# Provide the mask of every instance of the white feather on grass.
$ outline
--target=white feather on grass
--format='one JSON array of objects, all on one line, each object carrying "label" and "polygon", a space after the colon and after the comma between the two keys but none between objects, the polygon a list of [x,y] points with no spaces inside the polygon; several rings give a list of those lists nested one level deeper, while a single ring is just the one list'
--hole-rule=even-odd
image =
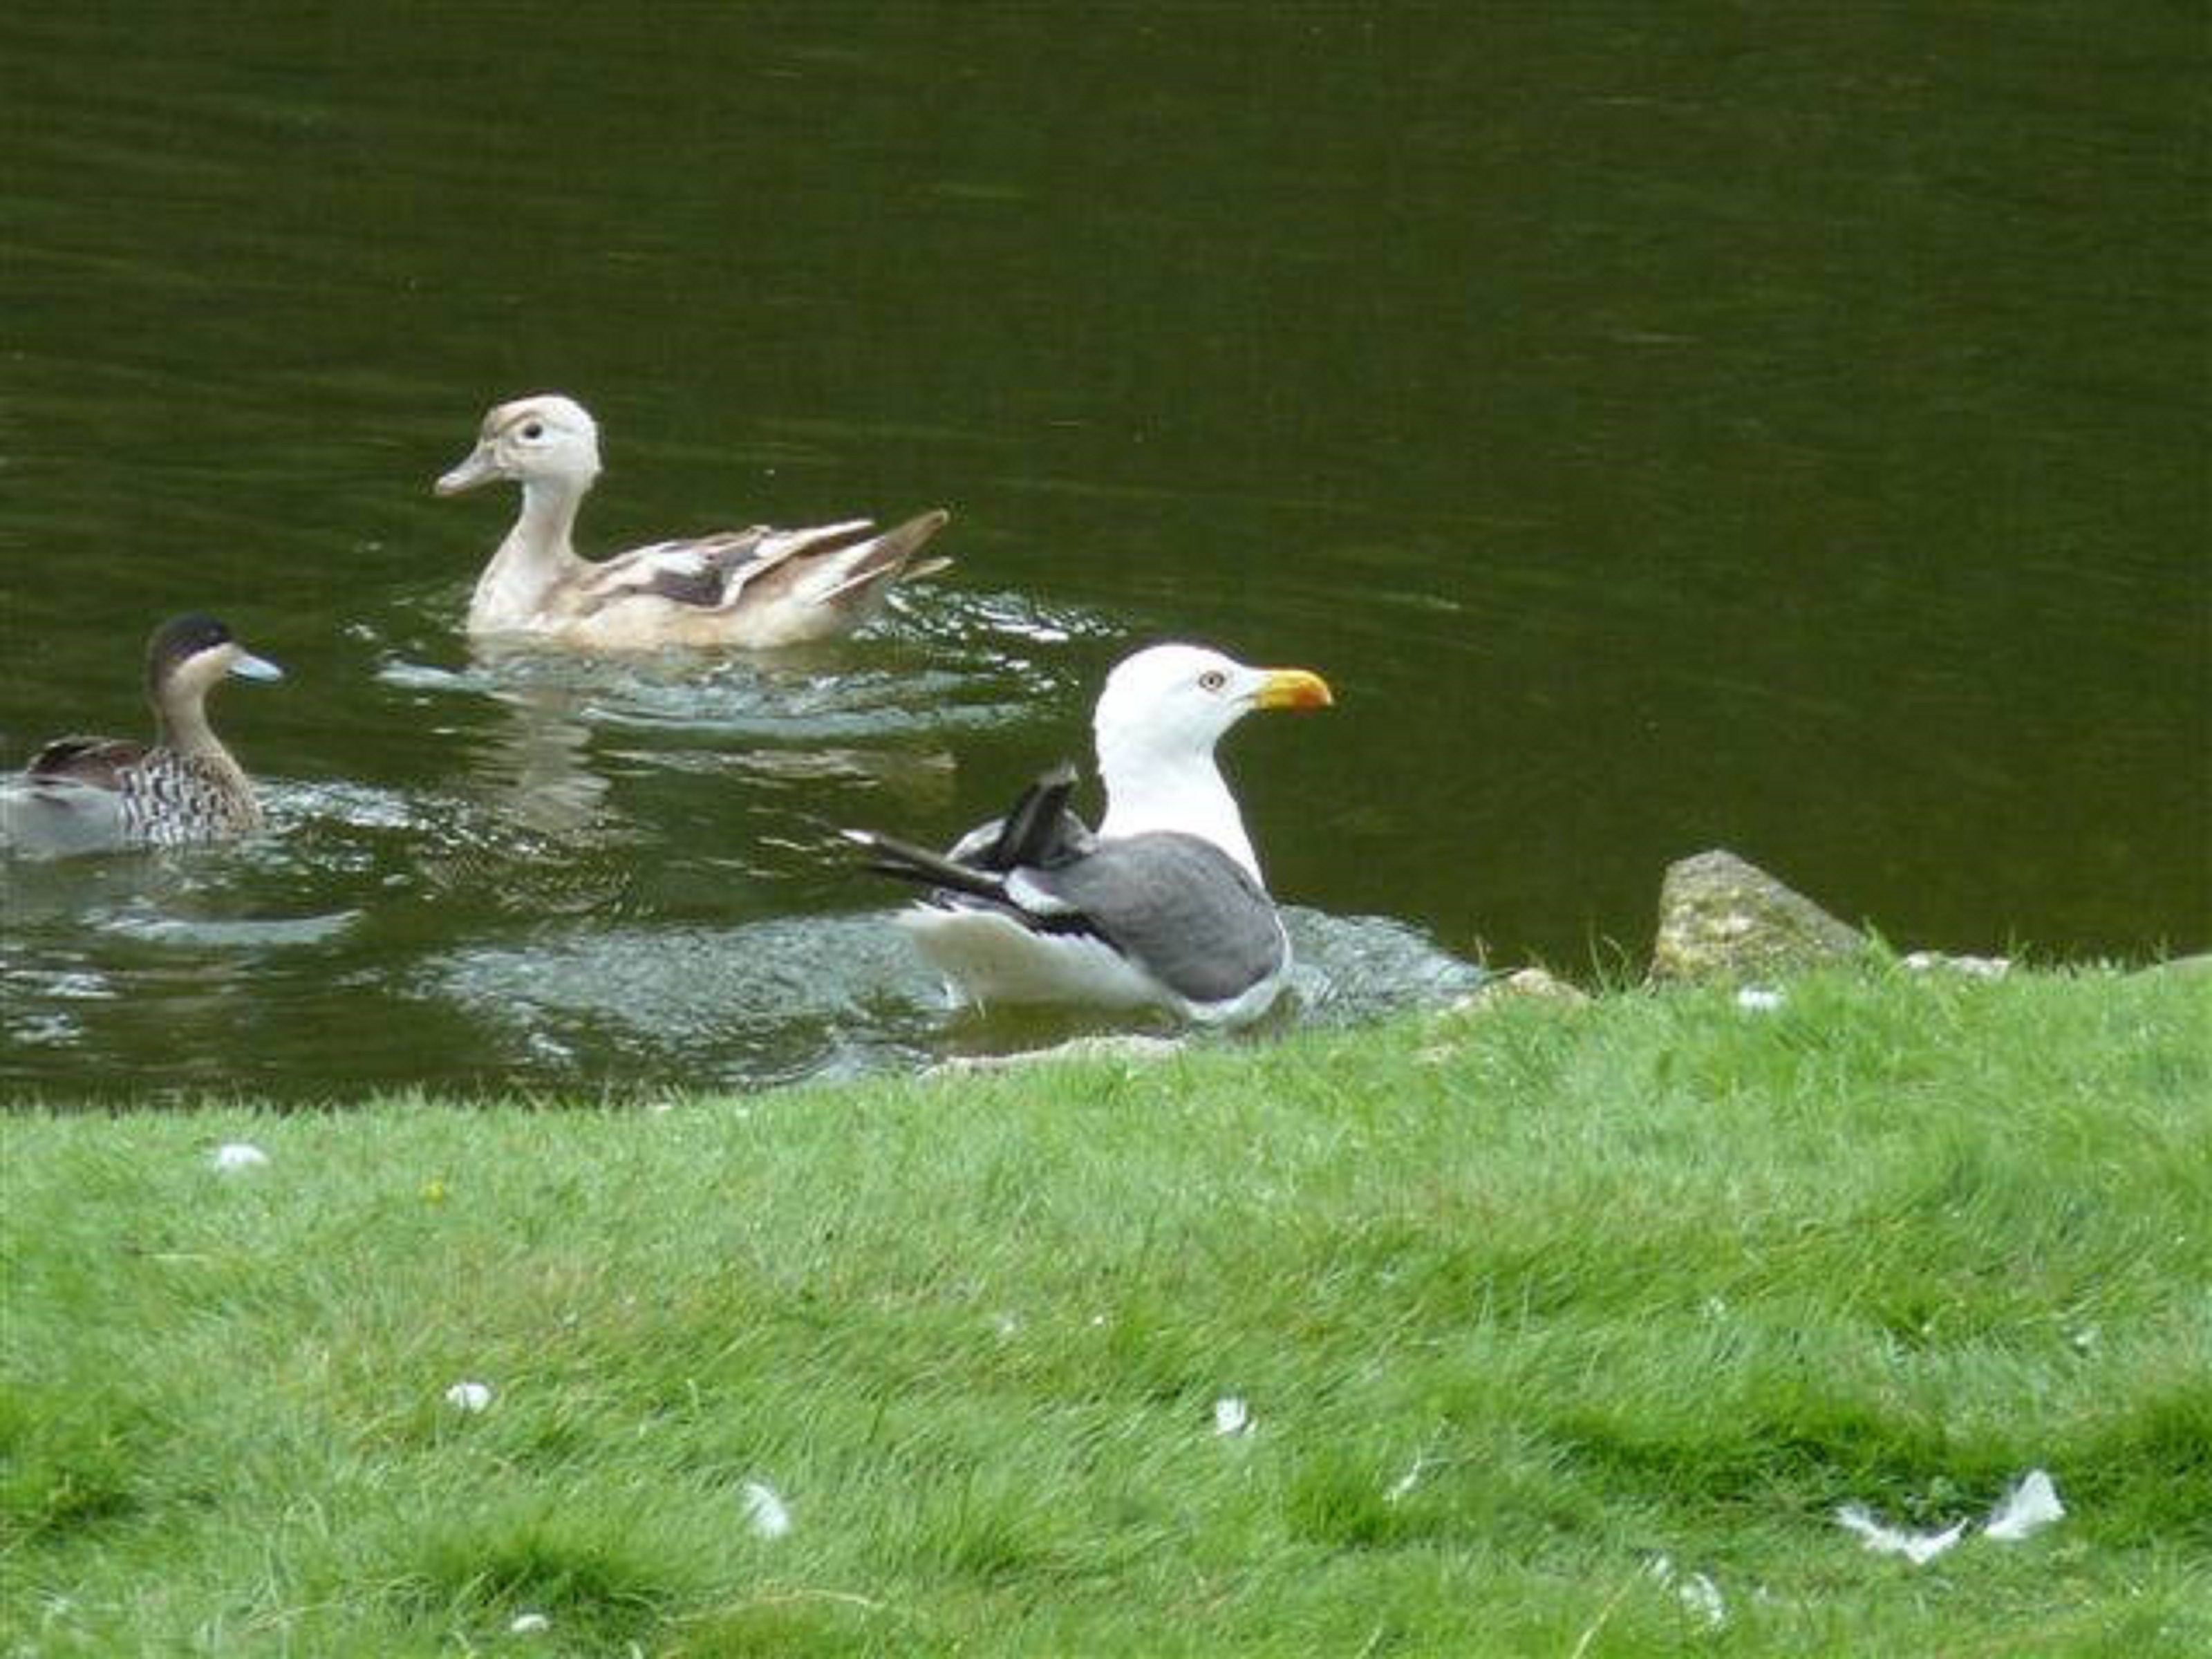
[{"label": "white feather on grass", "polygon": [[1725,1601],[1715,1582],[1703,1571],[1680,1576],[1671,1558],[1662,1553],[1651,1559],[1646,1571],[1661,1584],[1672,1588],[1685,1607],[1699,1616],[1709,1627],[1717,1628],[1727,1621]]},{"label": "white feather on grass", "polygon": [[2063,1517],[2066,1512],[2048,1473],[2039,1468],[2029,1471],[1998,1505],[1984,1525],[1986,1536],[2005,1542],[2019,1541]]},{"label": "white feather on grass", "polygon": [[1902,1554],[1917,1566],[1953,1547],[1964,1534],[1967,1523],[1962,1520],[1939,1532],[1914,1534],[1887,1526],[1876,1520],[1863,1504],[1848,1504],[1838,1509],[1837,1522],[1862,1538],[1867,1549],[1876,1553]]},{"label": "white feather on grass", "polygon": [[[1980,1528],[1984,1534],[2000,1542],[2017,1542],[2062,1518],[2066,1512],[2048,1473],[2039,1467],[2027,1473],[1996,1506]],[[1859,1535],[1870,1551],[1903,1554],[1917,1566],[1950,1549],[1965,1536],[1971,1522],[1962,1520],[1939,1532],[1913,1534],[1881,1523],[1863,1504],[1849,1504],[1837,1510],[1838,1522]]]},{"label": "white feather on grass", "polygon": [[1423,1476],[1429,1462],[1426,1453],[1416,1456],[1409,1467],[1383,1493],[1383,1502],[1391,1504],[1399,1503],[1413,1492]]},{"label": "white feather on grass", "polygon": [[488,1408],[494,1397],[494,1391],[489,1384],[473,1380],[456,1382],[446,1390],[443,1397],[447,1402],[459,1411],[468,1413],[480,1413]]},{"label": "white feather on grass", "polygon": [[790,1531],[793,1523],[787,1507],[773,1488],[761,1480],[746,1480],[741,1489],[741,1499],[748,1523],[756,1535],[768,1540],[781,1538]]}]

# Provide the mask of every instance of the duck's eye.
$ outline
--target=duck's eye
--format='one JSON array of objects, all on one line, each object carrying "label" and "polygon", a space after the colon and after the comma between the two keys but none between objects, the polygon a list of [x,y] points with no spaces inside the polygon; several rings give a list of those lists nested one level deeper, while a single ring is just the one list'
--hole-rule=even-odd
[{"label": "duck's eye", "polygon": [[1228,677],[1224,672],[1218,670],[1207,670],[1199,677],[1198,683],[1200,688],[1209,692],[1218,692],[1224,688],[1228,681]]},{"label": "duck's eye", "polygon": [[534,441],[543,437],[544,429],[541,422],[533,421],[524,427],[521,430],[521,435],[526,440]]}]

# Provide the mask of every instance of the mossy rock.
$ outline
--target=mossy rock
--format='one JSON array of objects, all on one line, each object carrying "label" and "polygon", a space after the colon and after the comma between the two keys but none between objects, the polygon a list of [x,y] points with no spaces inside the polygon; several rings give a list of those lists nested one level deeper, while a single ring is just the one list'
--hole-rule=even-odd
[{"label": "mossy rock", "polygon": [[1869,946],[1866,937],[1772,876],[1732,853],[1717,848],[1677,861],[1668,868],[1661,887],[1659,925],[1650,974],[1655,981],[1741,981],[1782,976],[1860,954]]}]

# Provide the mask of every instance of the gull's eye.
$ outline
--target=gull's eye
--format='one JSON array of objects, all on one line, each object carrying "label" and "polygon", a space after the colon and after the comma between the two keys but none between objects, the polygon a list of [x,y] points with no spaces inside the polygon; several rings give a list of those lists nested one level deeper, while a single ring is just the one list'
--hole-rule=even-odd
[{"label": "gull's eye", "polygon": [[1224,689],[1228,682],[1228,676],[1221,670],[1207,670],[1199,677],[1198,684],[1201,689],[1209,692],[1218,692]]},{"label": "gull's eye", "polygon": [[521,435],[526,440],[534,441],[543,437],[544,429],[542,422],[532,421],[521,428]]}]

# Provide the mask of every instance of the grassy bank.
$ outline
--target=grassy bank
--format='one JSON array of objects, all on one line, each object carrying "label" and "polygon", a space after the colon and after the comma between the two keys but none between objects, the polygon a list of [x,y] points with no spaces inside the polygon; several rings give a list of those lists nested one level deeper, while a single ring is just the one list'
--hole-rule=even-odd
[{"label": "grassy bank", "polygon": [[[0,1592],[9,1651],[29,1654],[1662,1653],[2187,1653],[2212,1647],[2212,979],[2179,974],[1925,980],[1896,972],[1807,981],[1767,1012],[1717,992],[1632,994],[1191,1055],[674,1103],[664,1109],[549,1111],[392,1101],[324,1115],[24,1116],[5,1123],[6,1395],[0,1410]],[[1924,1565],[1869,1553],[1833,1517],[1846,1501],[1916,1529],[1977,1516],[2033,1466],[2052,1473],[2068,1516],[2023,1543],[1972,1537]],[[264,1149],[265,1165],[220,1174],[210,1153],[234,1139]],[[790,1528],[763,1536],[754,1482],[777,1495]],[[473,1413],[445,1399],[465,1379],[494,1390]],[[1216,1432],[1225,1399],[1249,1409],[1243,1432]]]}]

